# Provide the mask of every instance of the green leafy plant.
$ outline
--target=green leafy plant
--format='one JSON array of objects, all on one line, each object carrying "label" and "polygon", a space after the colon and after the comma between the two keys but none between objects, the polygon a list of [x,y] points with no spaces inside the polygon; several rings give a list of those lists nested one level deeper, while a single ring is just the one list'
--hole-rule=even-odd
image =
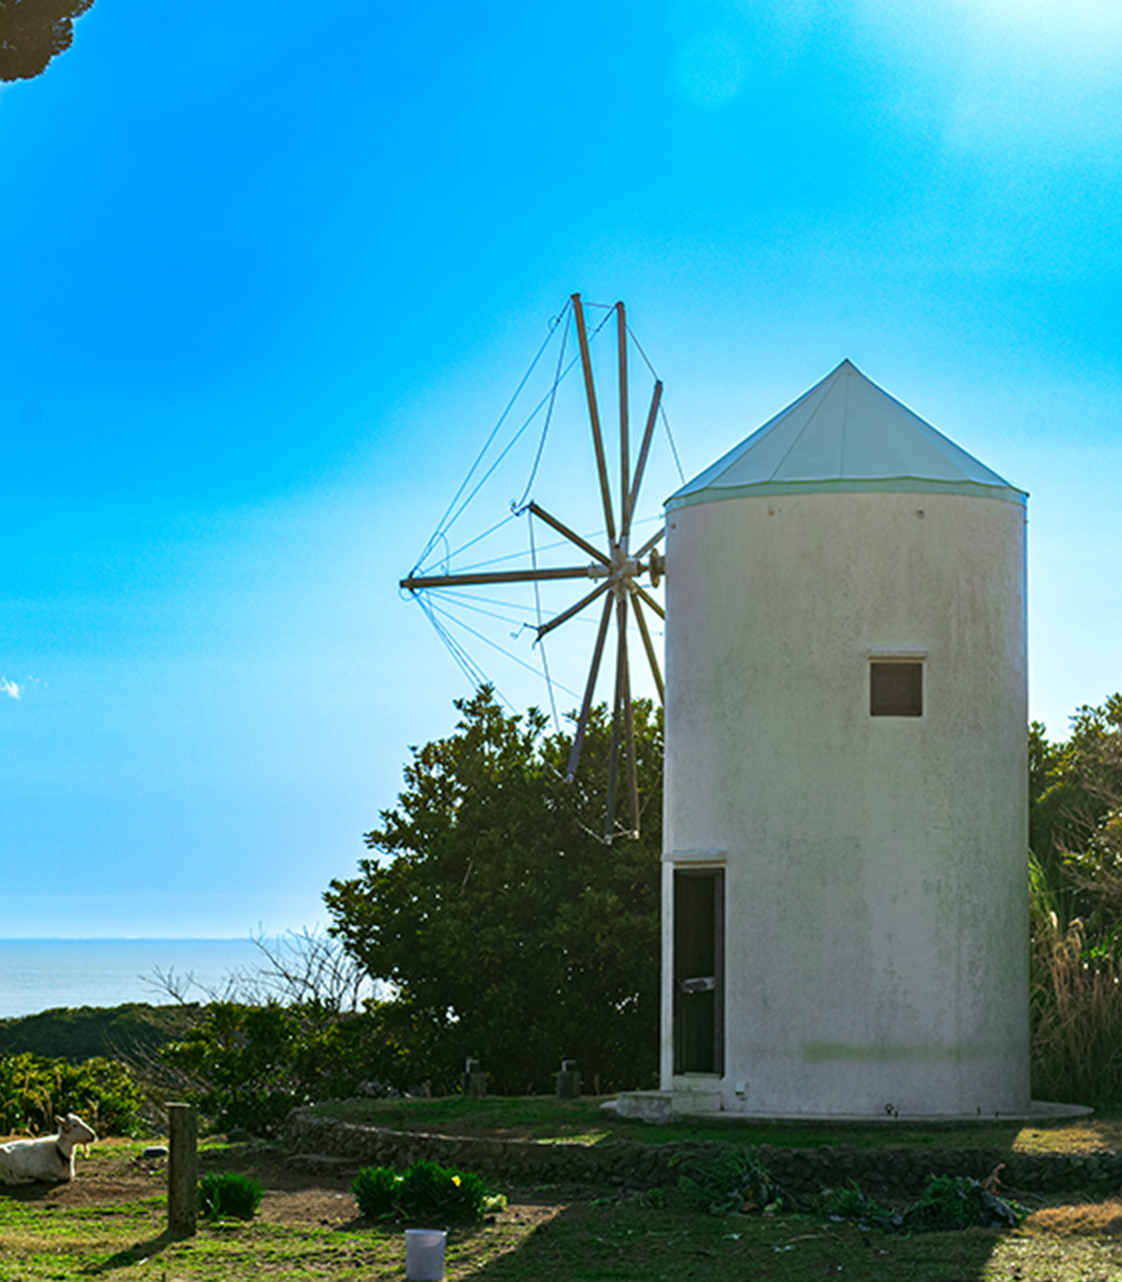
[{"label": "green leafy plant", "polygon": [[692,1196],[698,1208],[714,1214],[757,1211],[775,1212],[784,1209],[784,1196],[780,1186],[760,1158],[748,1149],[723,1149],[714,1157],[694,1158],[683,1164],[679,1183],[681,1188]]},{"label": "green leafy plant", "polygon": [[371,1167],[362,1169],[351,1185],[351,1191],[363,1216],[369,1219],[383,1219],[393,1217],[399,1210],[401,1177],[393,1169],[385,1167]]},{"label": "green leafy plant", "polygon": [[824,1189],[818,1200],[819,1210],[833,1218],[854,1221],[864,1228],[877,1228],[886,1233],[914,1233],[959,1231],[973,1227],[1017,1227],[1027,1214],[1016,1202],[1004,1199],[989,1191],[977,1180],[961,1177],[931,1176],[919,1199],[902,1210],[890,1212],[852,1181],[848,1186]]},{"label": "green leafy plant", "polygon": [[890,1218],[890,1213],[871,1196],[859,1187],[852,1179],[847,1186],[823,1189],[818,1200],[819,1209],[830,1218],[856,1221],[863,1225],[883,1228]]},{"label": "green leafy plant", "polygon": [[481,1218],[487,1193],[483,1180],[476,1174],[443,1167],[432,1161],[420,1161],[407,1170],[402,1182],[401,1195],[402,1208],[408,1218],[431,1214],[456,1220],[468,1220]]},{"label": "green leafy plant", "polygon": [[210,1218],[229,1218],[252,1219],[257,1212],[263,1197],[263,1189],[259,1182],[251,1177],[232,1172],[211,1172],[200,1181],[198,1188],[199,1208]]},{"label": "green leafy plant", "polygon": [[362,1215],[372,1219],[436,1217],[449,1220],[479,1220],[485,1213],[505,1207],[505,1197],[489,1194],[482,1178],[476,1174],[442,1166],[435,1162],[425,1160],[415,1163],[401,1175],[386,1167],[365,1168],[350,1186]]},{"label": "green leafy plant", "polygon": [[892,1217],[891,1226],[898,1231],[911,1232],[956,1231],[972,1227],[1017,1227],[1027,1214],[1020,1206],[986,1190],[977,1180],[961,1177],[933,1176],[928,1181],[919,1199],[905,1210]]}]

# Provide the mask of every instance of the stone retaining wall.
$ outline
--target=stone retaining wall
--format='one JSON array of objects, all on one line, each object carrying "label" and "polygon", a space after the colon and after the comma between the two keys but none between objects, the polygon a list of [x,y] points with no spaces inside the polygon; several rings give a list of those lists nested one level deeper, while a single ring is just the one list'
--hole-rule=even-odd
[{"label": "stone retaining wall", "polygon": [[[404,1167],[423,1158],[479,1172],[491,1178],[520,1182],[579,1183],[641,1190],[676,1185],[681,1163],[693,1157],[715,1154],[734,1143],[694,1143],[648,1144],[618,1138],[598,1144],[552,1143],[392,1131],[371,1125],[335,1121],[298,1109],[286,1121],[283,1137],[286,1147],[306,1161],[310,1155],[327,1155],[365,1165]],[[930,1174],[984,1178],[1001,1162],[1007,1163],[1001,1177],[1004,1190],[1047,1193],[1083,1191],[1102,1198],[1122,1191],[1122,1156],[1113,1152],[1089,1155],[1025,1154],[974,1149],[925,1151],[905,1148],[857,1149],[843,1145],[801,1150],[757,1144],[753,1148],[774,1176],[797,1197],[810,1197],[825,1187],[847,1184],[851,1179],[876,1198],[915,1197]]]}]

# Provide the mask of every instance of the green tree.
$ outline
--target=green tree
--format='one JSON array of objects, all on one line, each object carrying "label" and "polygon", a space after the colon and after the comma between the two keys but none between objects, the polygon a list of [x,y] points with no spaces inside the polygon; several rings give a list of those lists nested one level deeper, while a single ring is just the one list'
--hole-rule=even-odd
[{"label": "green tree", "polygon": [[601,840],[609,733],[603,708],[590,721],[579,779],[570,785],[561,778],[570,743],[566,735],[549,735],[541,712],[509,717],[486,686],[471,699],[456,701],[461,718],[453,734],[414,750],[396,807],[381,814],[382,826],[365,835],[374,856],[361,861],[357,878],[333,881],[325,896],[336,936],[394,996],[378,1010],[398,1049],[399,1073],[447,1088],[457,1082],[466,1057],[478,1057],[490,1075],[490,1090],[509,1093],[548,1089],[562,1058],[576,1058],[587,1082],[597,1077],[604,1089],[648,1084],[656,1073],[659,975],[659,880],[662,744],[661,717],[645,700],[635,703],[635,738],[644,831],[641,839]]},{"label": "green tree", "polygon": [[0,0],[0,82],[34,78],[43,72],[53,57],[69,48],[73,38],[73,21],[91,8],[95,0]]},{"label": "green tree", "polygon": [[1122,884],[1116,894],[1109,871],[1122,856],[1118,848],[1117,825],[1122,802],[1122,694],[1113,694],[1099,707],[1084,705],[1073,714],[1070,738],[1064,743],[1049,743],[1040,722],[1031,724],[1029,740],[1030,786],[1030,846],[1052,895],[1061,921],[1084,918],[1089,940],[1114,932],[1122,910]]}]

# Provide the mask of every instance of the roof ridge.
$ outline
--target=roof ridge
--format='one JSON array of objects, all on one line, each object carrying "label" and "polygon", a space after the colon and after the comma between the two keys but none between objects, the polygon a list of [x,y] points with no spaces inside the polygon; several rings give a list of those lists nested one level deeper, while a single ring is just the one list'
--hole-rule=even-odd
[{"label": "roof ridge", "polygon": [[810,396],[822,389],[818,402],[808,416],[802,428],[777,464],[774,471],[778,472],[811,426],[822,406],[830,390],[827,386],[839,375],[845,363],[844,361],[824,378],[806,394]]}]

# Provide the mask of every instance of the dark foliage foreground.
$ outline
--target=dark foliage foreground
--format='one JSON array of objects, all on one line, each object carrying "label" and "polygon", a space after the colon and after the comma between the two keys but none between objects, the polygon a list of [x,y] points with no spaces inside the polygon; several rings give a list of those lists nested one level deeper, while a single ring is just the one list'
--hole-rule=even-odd
[{"label": "dark foliage foreground", "polygon": [[73,21],[91,8],[95,0],[0,0],[0,82],[34,78],[44,71],[53,57],[70,47],[73,37]]}]

